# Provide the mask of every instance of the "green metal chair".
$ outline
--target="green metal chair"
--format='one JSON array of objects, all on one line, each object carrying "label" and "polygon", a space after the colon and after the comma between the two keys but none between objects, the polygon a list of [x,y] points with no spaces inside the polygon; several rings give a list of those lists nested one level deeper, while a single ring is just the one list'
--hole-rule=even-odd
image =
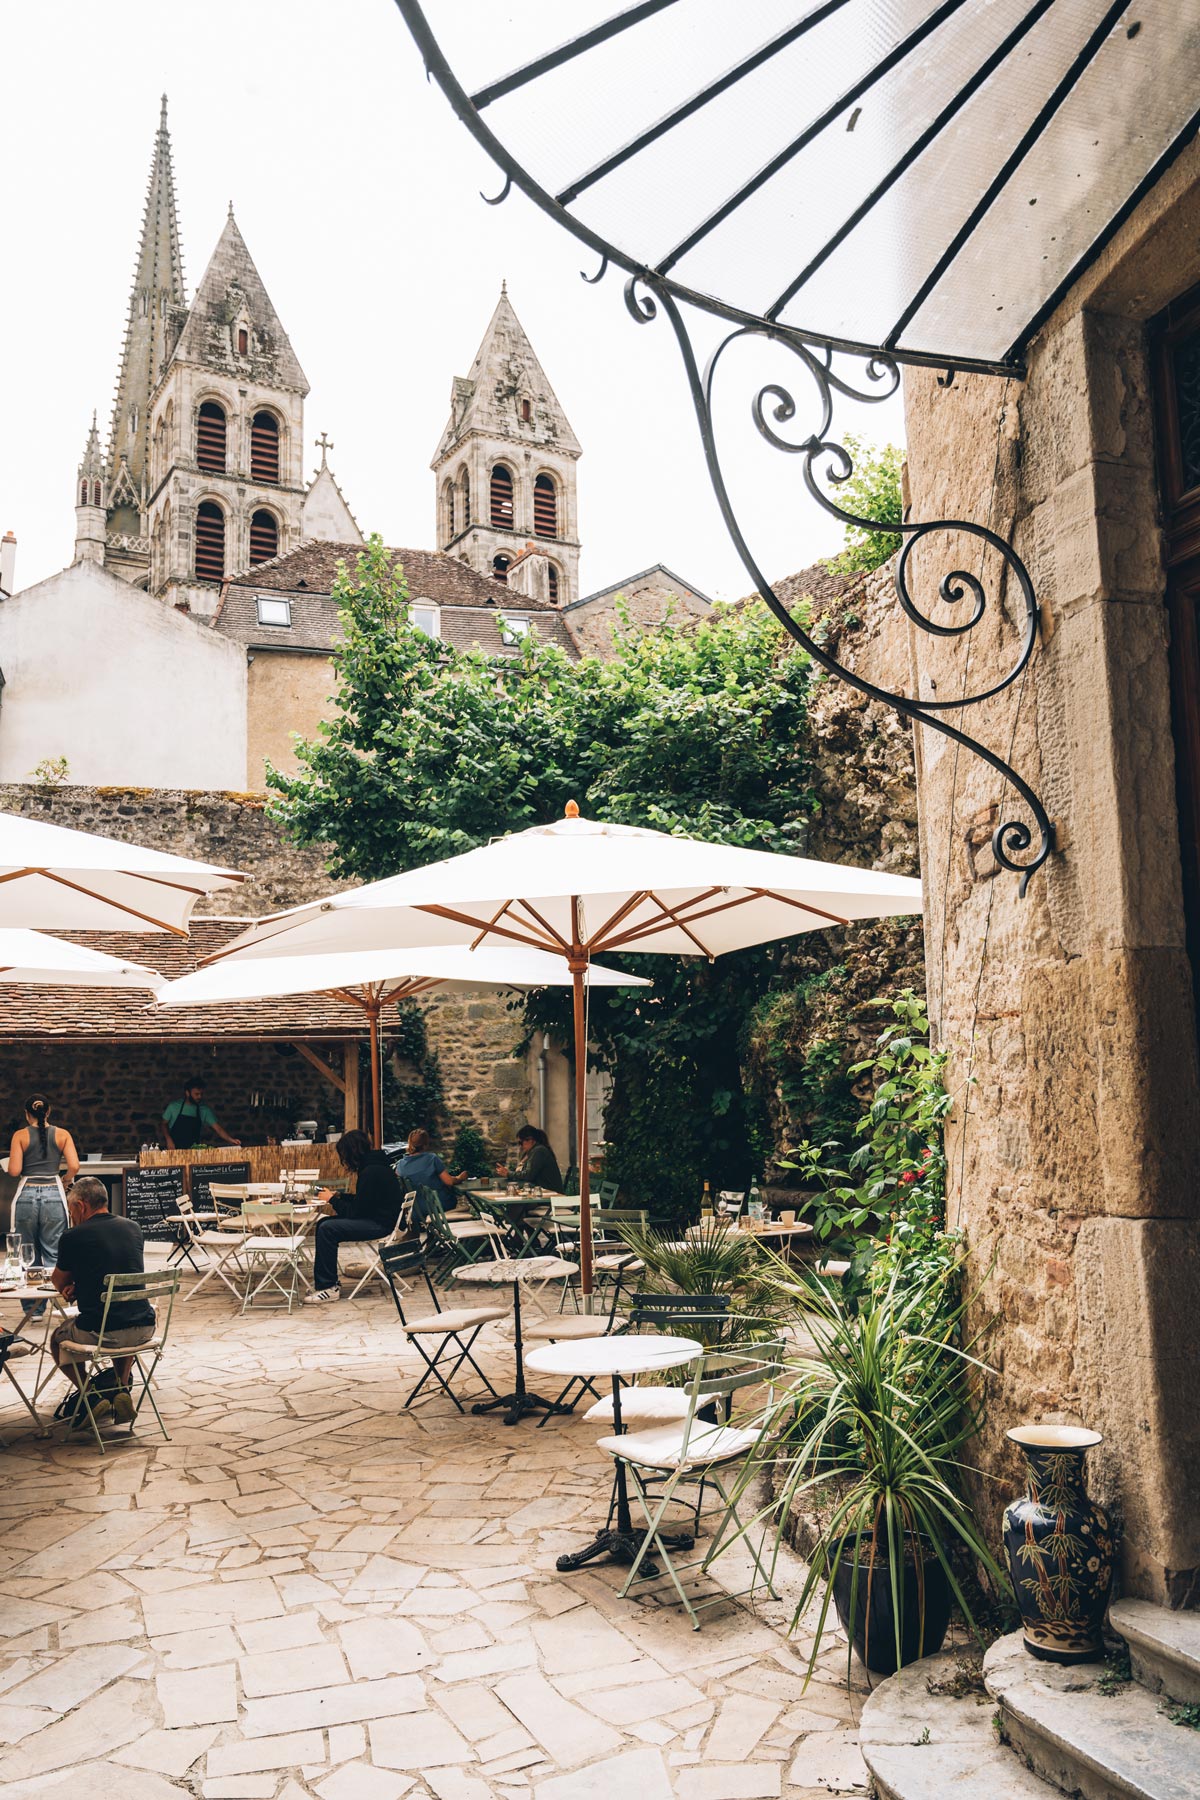
[{"label": "green metal chair", "polygon": [[[619,1596],[625,1599],[634,1587],[664,1578],[640,1573],[648,1553],[659,1560],[695,1630],[701,1629],[700,1612],[709,1606],[752,1595],[761,1581],[772,1598],[779,1598],[747,1524],[738,1513],[739,1481],[730,1481],[731,1470],[741,1471],[762,1440],[758,1429],[732,1421],[732,1401],[740,1391],[769,1386],[768,1404],[776,1378],[782,1373],[783,1343],[773,1340],[710,1353],[698,1358],[695,1373],[687,1389],[687,1411],[682,1423],[648,1428],[599,1439],[599,1447],[622,1465],[646,1520],[646,1531]],[[704,1554],[685,1563],[673,1561],[664,1520],[669,1507],[679,1503],[679,1489],[700,1484],[714,1489],[720,1501],[718,1526]],[[690,1574],[705,1575],[733,1531],[745,1542],[753,1567],[750,1586],[735,1595],[723,1590],[711,1596],[689,1595],[681,1578]],[[702,1414],[724,1402],[726,1423],[716,1423]]]}]

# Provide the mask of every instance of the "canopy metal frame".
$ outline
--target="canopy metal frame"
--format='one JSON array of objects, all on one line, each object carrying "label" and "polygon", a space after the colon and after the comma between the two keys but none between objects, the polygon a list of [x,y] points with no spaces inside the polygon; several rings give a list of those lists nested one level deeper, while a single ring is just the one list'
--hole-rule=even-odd
[{"label": "canopy metal frame", "polygon": [[[996,863],[1019,875],[1021,894],[1055,848],[1054,828],[1041,798],[1005,759],[961,728],[962,712],[996,698],[1024,675],[1039,637],[1040,611],[1031,576],[1011,540],[978,521],[950,518],[891,523],[859,517],[838,503],[836,490],[854,474],[853,457],[834,429],[835,402],[878,403],[897,393],[902,364],[939,369],[941,384],[950,386],[958,371],[1022,380],[1027,345],[1061,299],[1200,127],[1198,108],[1136,186],[1100,225],[1091,244],[998,361],[935,353],[902,344],[905,329],[1011,178],[1054,122],[1116,28],[1136,36],[1130,0],[1111,0],[900,314],[877,345],[821,335],[781,323],[779,315],[844,240],[876,207],[1007,58],[1028,53],[1028,38],[1055,0],[1030,0],[1006,34],[826,239],[813,247],[804,266],[761,314],[751,314],[719,296],[686,286],[674,272],[681,259],[826,129],[845,129],[856,105],[970,0],[942,0],[758,170],[651,266],[641,264],[570,210],[581,196],[729,88],[849,5],[849,0],[811,0],[787,26],[553,192],[544,187],[487,122],[488,107],[676,5],[679,0],[638,0],[500,78],[470,93],[449,62],[419,0],[395,0],[433,80],[504,177],[501,190],[483,200],[498,206],[516,188],[600,258],[599,268],[582,279],[595,284],[612,268],[624,270],[626,307],[639,325],[666,317],[682,358],[713,491],[727,531],[760,596],[790,634],[828,673],[976,755],[1011,786],[1029,816],[1002,817],[991,837]],[[923,698],[890,691],[850,671],[814,638],[766,579],[734,504],[722,464],[714,415],[714,378],[731,347],[747,340],[766,341],[783,357],[788,378],[757,387],[750,405],[757,430],[775,451],[798,457],[804,486],[814,501],[842,523],[904,538],[895,573],[897,601],[913,626],[935,637],[966,640],[1008,588],[1015,597],[1019,641],[1003,676],[949,699]],[[932,618],[914,595],[914,551],[937,536],[973,540],[981,551],[980,574],[950,566],[936,581],[937,602],[961,612]],[[797,417],[797,377],[816,391],[818,429],[796,442],[783,429]],[[731,328],[706,359],[697,352],[694,316],[725,321]],[[982,573],[987,550],[994,553],[986,588]]]}]

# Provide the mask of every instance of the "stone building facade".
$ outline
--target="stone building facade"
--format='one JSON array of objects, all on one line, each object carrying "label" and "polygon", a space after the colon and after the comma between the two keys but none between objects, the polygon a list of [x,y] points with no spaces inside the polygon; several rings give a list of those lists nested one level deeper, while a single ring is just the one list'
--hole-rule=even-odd
[{"label": "stone building facade", "polygon": [[660,563],[568,603],[564,609],[569,627],[583,654],[604,657],[611,653],[613,632],[621,608],[632,628],[647,630],[671,621],[680,623],[689,618],[703,618],[713,609],[711,599]]},{"label": "stone building facade", "polygon": [[[1190,292],[1200,283],[1200,148],[1194,142],[1164,175],[1038,333],[1024,384],[961,374],[947,387],[923,371],[905,375],[911,518],[973,517],[1014,535],[1043,605],[1043,637],[1019,687],[962,716],[965,727],[1011,761],[1041,794],[1055,825],[1057,850],[1021,899],[1015,877],[997,870],[988,841],[995,822],[1022,812],[990,768],[927,729],[916,732],[930,994],[957,1098],[948,1141],[951,1218],[966,1224],[979,1275],[992,1268],[981,1304],[997,1314],[984,1462],[1010,1479],[1018,1472],[1003,1431],[1026,1420],[1080,1420],[1104,1433],[1093,1484],[1124,1520],[1126,1584],[1175,1605],[1200,1603],[1200,1415],[1194,1397],[1200,1350],[1200,1186],[1194,1173],[1200,1124],[1200,1075],[1194,995],[1200,927],[1197,905],[1196,566],[1186,524],[1199,473],[1181,452],[1196,427],[1197,316]],[[972,636],[971,688],[986,687],[1011,662],[1020,607],[995,563],[986,563],[989,616]],[[914,628],[904,671],[923,694],[961,692],[962,652]],[[916,589],[931,611],[940,575],[963,563],[964,546],[943,534],[917,551]]]},{"label": "stone building facade", "polygon": [[581,447],[517,317],[504,287],[468,375],[453,379],[450,414],[432,463],[438,491],[437,547],[462,558],[481,573],[504,580],[511,565],[532,538],[543,552],[537,563],[537,585],[523,591],[552,604],[564,605],[578,597],[579,533],[576,472]]}]

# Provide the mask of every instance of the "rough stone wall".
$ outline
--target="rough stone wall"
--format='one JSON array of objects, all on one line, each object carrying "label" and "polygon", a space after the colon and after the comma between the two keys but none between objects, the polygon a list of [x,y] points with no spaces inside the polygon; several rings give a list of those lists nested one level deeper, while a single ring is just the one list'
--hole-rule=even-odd
[{"label": "rough stone wall", "polygon": [[509,1011],[504,998],[458,993],[432,994],[426,1004],[430,1044],[436,1046],[444,1088],[446,1110],[453,1127],[470,1119],[483,1133],[497,1159],[510,1147],[519,1124],[536,1117],[532,1059],[512,1055],[523,1032],[521,1013]]},{"label": "rough stone wall", "polygon": [[[54,1106],[54,1122],[70,1130],[80,1153],[135,1155],[143,1142],[163,1142],[161,1119],[165,1103],[180,1096],[185,1079],[197,1074],[207,1082],[206,1099],[227,1131],[246,1142],[260,1143],[289,1134],[298,1119],[317,1119],[322,1126],[341,1131],[342,1097],[300,1054],[268,1044],[31,1044],[0,1045],[0,1152],[6,1155],[11,1133],[24,1123],[23,1106],[30,1093],[45,1092]],[[341,1068],[340,1047],[330,1046],[335,1067]]]},{"label": "rough stone wall", "polygon": [[[840,1070],[864,1055],[886,1022],[872,1002],[910,987],[922,993],[925,977],[921,920],[879,920],[798,937],[789,949],[789,966],[797,987],[774,1000],[752,1042],[752,1064],[767,1087],[775,1141],[787,1150],[807,1136],[824,1137],[834,1124],[818,1092],[798,1077],[811,1053],[821,1046],[838,1045]],[[815,687],[809,714],[814,786],[818,807],[804,852],[816,859],[867,865],[902,874],[919,874],[916,788],[911,727],[892,709],[868,698],[837,677],[825,677]],[[792,609],[809,600],[824,643],[845,667],[884,687],[902,686],[907,654],[907,624],[896,600],[891,562],[866,576],[835,578],[819,567],[775,583],[777,593]],[[842,972],[833,980],[806,992],[804,983],[838,965]]]},{"label": "rough stone wall", "polygon": [[330,697],[336,686],[335,670],[329,656],[274,653],[254,648],[247,672],[247,757],[246,786],[252,791],[265,791],[265,766],[268,761],[282,773],[295,774],[299,767],[295,751],[295,736],[311,741],[319,739],[320,725],[331,716]]},{"label": "rough stone wall", "polygon": [[[1144,322],[1200,278],[1200,157],[1193,146],[1129,221],[1088,281],[1065,302],[1034,346],[1025,385],[963,375],[947,390],[922,371],[905,378],[912,517],[975,517],[1015,536],[1044,608],[1044,636],[1018,689],[963,715],[965,728],[1011,760],[1041,794],[1057,827],[1059,850],[1020,899],[1016,877],[997,870],[988,839],[996,820],[1022,816],[1020,805],[986,765],[922,727],[917,745],[931,1001],[947,1049],[956,1104],[948,1138],[952,1210],[967,1226],[980,1274],[996,1259],[983,1302],[998,1318],[982,1464],[1003,1479],[986,1494],[995,1509],[1013,1490],[1019,1471],[1002,1433],[1024,1420],[1081,1420],[1106,1435],[1091,1469],[1094,1487],[1125,1519],[1126,1580],[1137,1592],[1195,1605],[1200,1554],[1200,1427],[1193,1390],[1200,1345],[1200,1194],[1193,1167],[1200,1120],[1200,1079],[1182,906],[1168,683],[1167,633]],[[988,687],[1009,664],[1020,623],[1019,597],[995,562],[946,534],[916,557],[917,598],[938,619],[937,582],[948,568],[981,569],[990,604],[985,622],[971,635],[970,688]],[[961,692],[966,646],[913,630],[909,650],[922,694]]]}]

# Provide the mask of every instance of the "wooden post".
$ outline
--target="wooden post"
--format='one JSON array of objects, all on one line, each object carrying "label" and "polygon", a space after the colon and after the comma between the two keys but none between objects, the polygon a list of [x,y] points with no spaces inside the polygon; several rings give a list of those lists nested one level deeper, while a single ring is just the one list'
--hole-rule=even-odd
[{"label": "wooden post", "polygon": [[374,999],[368,1006],[370,1036],[372,1137],[374,1146],[378,1150],[382,1145],[382,1077],[380,1055],[380,1002]]},{"label": "wooden post", "polygon": [[344,1131],[359,1130],[360,1108],[359,1052],[358,1039],[343,1041],[343,1061],[345,1085],[344,1094]]},{"label": "wooden post", "polygon": [[568,964],[572,976],[576,1115],[577,1122],[576,1139],[579,1168],[580,1228],[580,1287],[586,1313],[592,1311],[593,1277],[593,1257],[588,1136],[586,1104],[587,1066],[585,975],[588,965],[587,951],[580,940],[579,900],[572,896],[571,903],[572,940]]}]

